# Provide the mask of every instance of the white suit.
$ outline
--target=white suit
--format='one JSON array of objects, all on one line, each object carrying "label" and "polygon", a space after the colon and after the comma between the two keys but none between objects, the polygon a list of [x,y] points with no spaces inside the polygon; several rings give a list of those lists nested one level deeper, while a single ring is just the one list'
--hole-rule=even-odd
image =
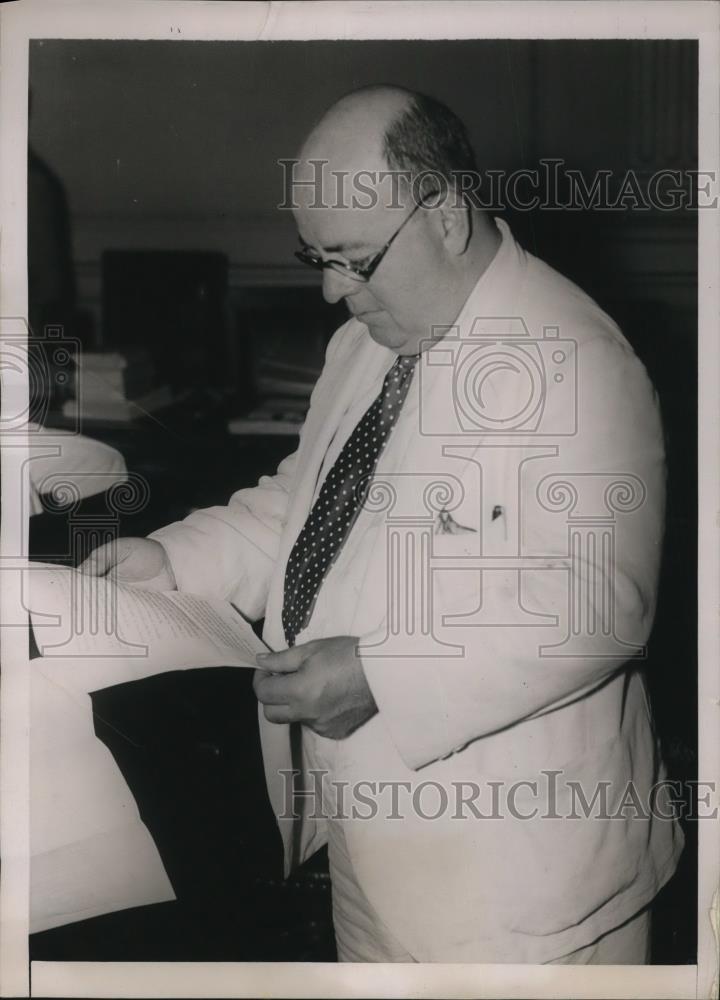
[{"label": "white suit", "polygon": [[[322,763],[336,782],[406,782],[414,794],[426,782],[419,809],[400,804],[403,820],[388,819],[385,799],[372,817],[344,822],[348,852],[357,881],[377,914],[409,954],[419,961],[547,962],[588,944],[638,913],[673,873],[683,843],[673,819],[574,817],[570,789],[579,787],[588,803],[604,781],[616,806],[632,777],[639,801],[662,776],[642,676],[626,662],[650,635],[663,531],[664,453],[656,400],[644,369],[612,321],[578,288],[520,248],[501,221],[502,246],[467,301],[453,331],[424,352],[399,419],[376,469],[377,483],[319,593],[309,625],[296,642],[335,635],[359,635],[365,674],[380,711],[347,739],[330,742],[303,728],[301,759],[291,758],[289,727],[260,721],[269,794],[278,816],[288,816],[287,783],[278,770]],[[296,453],[254,489],[240,490],[226,506],[201,511],[156,533],[169,555],[180,588],[230,600],[249,618],[265,615],[265,639],[272,648],[284,648],[281,614],[286,561],[326,473],[355,424],[377,393],[394,354],[371,340],[364,325],[351,319],[332,338]],[[306,803],[302,823],[280,818],[288,865],[306,858],[327,839],[326,823]],[[457,806],[459,788],[483,788],[477,804],[483,816],[501,811],[503,818],[479,818]],[[493,786],[503,802],[492,807]],[[544,382],[530,387],[539,370]]]}]

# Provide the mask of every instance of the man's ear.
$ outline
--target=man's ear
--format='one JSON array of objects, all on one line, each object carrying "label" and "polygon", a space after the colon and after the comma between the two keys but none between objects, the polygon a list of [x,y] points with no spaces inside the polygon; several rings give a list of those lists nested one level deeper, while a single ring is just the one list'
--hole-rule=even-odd
[{"label": "man's ear", "polygon": [[453,202],[452,199],[446,199],[446,204],[437,209],[440,219],[444,243],[451,254],[459,256],[467,250],[472,234],[472,218],[470,210],[467,206]]}]

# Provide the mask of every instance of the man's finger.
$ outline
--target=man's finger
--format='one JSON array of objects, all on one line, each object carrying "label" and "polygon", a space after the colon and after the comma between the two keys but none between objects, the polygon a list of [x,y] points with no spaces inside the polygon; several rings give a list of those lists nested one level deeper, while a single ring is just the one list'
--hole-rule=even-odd
[{"label": "man's finger", "polygon": [[257,697],[264,705],[288,705],[294,701],[296,684],[295,679],[292,675],[274,675],[258,669],[253,680],[253,686]]},{"label": "man's finger", "polygon": [[290,723],[296,721],[297,717],[288,705],[276,706],[269,705],[264,707],[264,713],[265,717],[269,722],[278,724],[285,723]]},{"label": "man's finger", "polygon": [[296,671],[309,654],[307,647],[302,645],[275,652],[261,653],[257,654],[256,661],[259,667],[274,673],[283,673]]}]

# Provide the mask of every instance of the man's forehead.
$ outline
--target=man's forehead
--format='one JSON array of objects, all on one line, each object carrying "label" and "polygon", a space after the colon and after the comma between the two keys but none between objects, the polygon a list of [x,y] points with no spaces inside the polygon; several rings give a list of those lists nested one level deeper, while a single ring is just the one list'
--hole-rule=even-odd
[{"label": "man's forehead", "polygon": [[298,208],[293,212],[300,239],[309,245],[327,250],[354,249],[359,247],[376,245],[383,236],[388,223],[383,224],[388,212],[380,206],[371,209],[349,208]]},{"label": "man's forehead", "polygon": [[384,130],[378,128],[375,123],[371,124],[357,118],[344,118],[339,121],[336,116],[331,118],[316,128],[305,140],[299,155],[301,169],[311,161],[320,159],[327,162],[330,169],[356,171],[365,169],[377,170],[387,166],[384,151]]},{"label": "man's forehead", "polygon": [[293,175],[292,184],[293,209],[297,226],[303,239],[310,244],[326,247],[354,244],[376,244],[379,237],[401,221],[412,201],[410,188],[399,172],[390,171],[385,161],[368,158],[363,162],[367,165],[354,170],[341,162],[301,161]]},{"label": "man's forehead", "polygon": [[396,172],[389,170],[384,148],[385,121],[365,117],[362,107],[350,115],[331,114],[306,140],[292,170],[292,200],[296,222],[302,240],[318,248],[347,248],[376,245],[402,216],[406,207],[407,193]]},{"label": "man's forehead", "polygon": [[[326,200],[334,200],[335,190],[342,181],[350,186],[362,183],[370,185],[389,171],[384,145],[384,133],[361,128],[360,123],[343,121],[337,128],[327,124],[309,136],[299,154],[293,170],[294,178],[303,186],[312,183],[322,187]],[[304,186],[305,198],[311,188]]]},{"label": "man's forehead", "polygon": [[320,200],[325,204],[334,205],[343,200],[343,191],[350,193],[366,188],[371,189],[384,185],[386,176],[391,173],[384,158],[366,155],[347,158],[318,155],[296,160],[292,170],[292,181],[297,202],[304,206]]}]

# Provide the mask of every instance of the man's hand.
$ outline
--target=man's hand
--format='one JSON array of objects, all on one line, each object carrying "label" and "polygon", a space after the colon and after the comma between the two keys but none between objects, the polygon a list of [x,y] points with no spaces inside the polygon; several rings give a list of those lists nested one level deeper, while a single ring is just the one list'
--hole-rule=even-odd
[{"label": "man's hand", "polygon": [[147,589],[166,591],[176,589],[176,583],[170,563],[164,549],[160,543],[152,539],[131,537],[117,539],[95,549],[91,554],[78,568],[80,572],[95,576],[107,576],[118,583],[135,585]]},{"label": "man's hand", "polygon": [[258,662],[264,669],[255,672],[254,688],[259,700],[264,706],[265,718],[274,723],[302,722],[320,735],[333,739],[344,739],[377,712],[377,707],[367,682],[357,650],[357,637],[339,636],[312,641],[278,653],[258,654]]}]

